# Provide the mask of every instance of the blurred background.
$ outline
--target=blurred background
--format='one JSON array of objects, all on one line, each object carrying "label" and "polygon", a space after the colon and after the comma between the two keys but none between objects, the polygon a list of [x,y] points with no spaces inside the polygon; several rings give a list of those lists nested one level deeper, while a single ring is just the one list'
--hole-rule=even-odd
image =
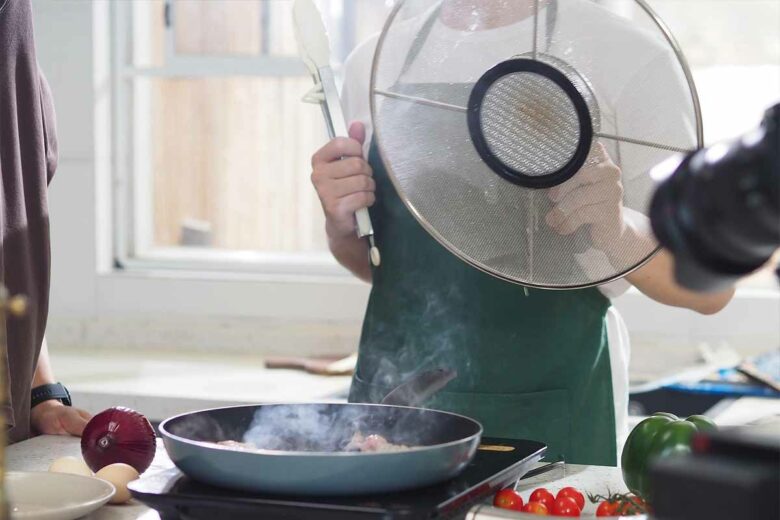
[{"label": "blurred background", "polygon": [[[327,140],[319,107],[300,102],[312,81],[297,55],[288,0],[33,0],[39,61],[52,86],[59,119],[60,167],[51,188],[53,278],[49,339],[57,377],[70,387],[83,406],[95,411],[122,401],[157,419],[184,409],[224,402],[303,399],[340,399],[346,390],[349,377],[318,377],[298,371],[266,371],[264,360],[273,355],[345,357],[355,349],[369,288],[338,267],[327,251],[322,212],[309,179],[311,154]],[[780,3],[776,0],[649,0],[677,37],[692,68],[701,99],[707,144],[736,136],[756,126],[766,108],[780,97]],[[710,318],[656,304],[634,291],[614,301],[629,325],[633,348],[631,378],[636,387],[693,367],[706,372],[780,346],[780,295],[774,278],[765,272],[745,282],[726,311]],[[319,0],[331,37],[337,74],[351,49],[379,30],[394,2],[382,0]],[[600,0],[619,11],[630,0]]]}]

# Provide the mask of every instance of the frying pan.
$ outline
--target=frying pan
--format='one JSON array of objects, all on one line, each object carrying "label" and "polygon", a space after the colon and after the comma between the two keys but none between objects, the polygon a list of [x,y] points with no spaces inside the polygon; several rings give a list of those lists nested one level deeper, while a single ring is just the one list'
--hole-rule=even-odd
[{"label": "frying pan", "polygon": [[[387,395],[392,404],[341,404],[327,403],[254,405],[219,408],[188,413],[167,419],[159,427],[170,459],[189,477],[213,485],[246,491],[281,494],[330,495],[353,495],[390,492],[421,487],[454,478],[470,463],[479,445],[483,429],[477,421],[457,414],[396,404],[404,401],[409,404],[420,402],[446,384],[454,375],[445,371],[423,372]],[[392,443],[410,447],[401,451],[385,452],[363,452],[343,451],[354,433],[359,431],[365,435],[379,434]],[[260,449],[244,451],[214,444],[219,441],[245,441],[253,441]]]}]

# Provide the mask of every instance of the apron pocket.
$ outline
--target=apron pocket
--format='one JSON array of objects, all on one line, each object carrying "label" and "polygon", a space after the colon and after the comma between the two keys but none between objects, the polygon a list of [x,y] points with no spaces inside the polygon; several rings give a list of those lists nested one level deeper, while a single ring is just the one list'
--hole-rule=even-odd
[{"label": "apron pocket", "polygon": [[425,407],[458,413],[473,418],[483,425],[485,436],[538,441],[548,445],[545,460],[558,460],[570,452],[570,415],[568,390],[556,389],[547,391],[513,394],[463,393],[443,391],[436,395],[427,403]]},{"label": "apron pocket", "polygon": [[[425,408],[447,411],[470,417],[480,422],[484,429],[484,436],[539,441],[549,446],[544,460],[560,460],[570,453],[571,443],[569,393],[565,388],[545,391],[513,394],[449,392],[441,391],[424,404]],[[369,403],[378,403],[392,389],[365,381],[356,373],[353,378],[348,402]]]}]

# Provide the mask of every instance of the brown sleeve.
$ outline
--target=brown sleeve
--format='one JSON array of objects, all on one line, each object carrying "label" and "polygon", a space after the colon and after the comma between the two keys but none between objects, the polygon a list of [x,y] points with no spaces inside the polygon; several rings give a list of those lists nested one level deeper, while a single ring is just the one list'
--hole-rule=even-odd
[{"label": "brown sleeve", "polygon": [[30,0],[0,0],[0,91],[0,170],[2,174],[0,185],[0,282],[7,286],[10,293],[26,295],[30,305],[25,318],[8,320],[5,326],[7,337],[7,365],[0,370],[5,377],[9,407],[3,408],[10,414],[8,438],[12,443],[30,435],[30,394],[32,379],[44,335],[48,313],[50,265],[48,206],[48,185],[57,163],[54,115],[49,90],[38,68],[33,35],[32,7]]}]

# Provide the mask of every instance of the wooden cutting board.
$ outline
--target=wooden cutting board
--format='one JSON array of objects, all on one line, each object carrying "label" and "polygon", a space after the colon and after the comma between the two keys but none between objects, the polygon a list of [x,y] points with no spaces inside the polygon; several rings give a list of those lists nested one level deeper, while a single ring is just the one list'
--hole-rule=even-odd
[{"label": "wooden cutting board", "polygon": [[269,369],[289,369],[302,370],[312,374],[320,375],[339,376],[350,375],[354,373],[357,358],[357,354],[352,354],[348,356],[328,357],[270,357],[265,359],[265,367]]}]

